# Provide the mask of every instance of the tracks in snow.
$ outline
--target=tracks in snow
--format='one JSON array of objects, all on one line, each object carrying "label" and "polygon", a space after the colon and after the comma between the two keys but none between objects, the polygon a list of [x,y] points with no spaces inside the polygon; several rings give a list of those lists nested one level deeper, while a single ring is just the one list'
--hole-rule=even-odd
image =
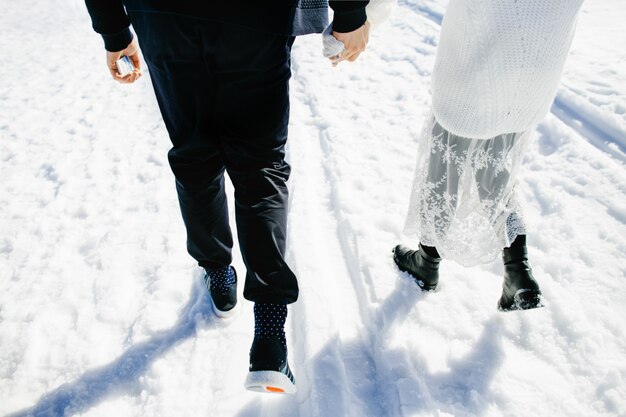
[{"label": "tracks in snow", "polygon": [[[289,239],[289,263],[295,267],[301,286],[301,299],[293,308],[291,318],[293,341],[291,351],[297,365],[299,416],[394,416],[403,415],[403,408],[418,399],[423,402],[422,408],[430,406],[429,394],[409,356],[389,348],[388,341],[393,322],[406,316],[413,307],[419,294],[411,284],[401,283],[383,300],[377,288],[383,279],[393,284],[393,269],[384,269],[385,276],[379,276],[361,247],[364,226],[354,212],[355,196],[350,193],[352,185],[359,186],[361,179],[345,166],[343,158],[347,156],[345,144],[358,138],[358,132],[350,132],[343,138],[342,133],[350,129],[355,120],[337,120],[334,116],[346,109],[326,95],[318,81],[307,72],[309,67],[320,64],[303,56],[301,60],[294,60],[292,84],[292,122],[289,146],[289,158],[292,163]],[[363,145],[353,153],[357,161],[375,157],[375,149],[370,152]],[[333,82],[332,93],[342,97],[342,81]],[[363,110],[357,105],[349,109],[356,114]],[[315,48],[317,44],[306,46],[307,50]],[[384,263],[386,256],[377,251]],[[348,86],[351,92],[359,87]],[[391,155],[396,149],[386,149]]]},{"label": "tracks in snow", "polygon": [[[296,340],[294,356],[300,367],[300,416],[340,415],[345,416],[378,416],[395,415],[393,385],[383,377],[384,372],[377,360],[379,346],[368,330],[372,321],[370,303],[372,295],[368,281],[372,280],[360,262],[358,243],[350,222],[343,213],[337,183],[339,179],[335,171],[336,165],[328,139],[325,122],[317,110],[315,97],[305,75],[299,71],[300,67],[296,61],[292,82],[295,98],[292,111],[304,113],[292,119],[306,121],[292,127],[289,154],[294,167],[292,179],[292,206],[290,210],[290,253],[298,253],[298,259],[289,259],[297,270],[302,289],[300,302],[295,305],[292,316],[292,331]],[[325,247],[313,247],[315,242],[325,241]],[[312,247],[304,240],[311,236]]]}]

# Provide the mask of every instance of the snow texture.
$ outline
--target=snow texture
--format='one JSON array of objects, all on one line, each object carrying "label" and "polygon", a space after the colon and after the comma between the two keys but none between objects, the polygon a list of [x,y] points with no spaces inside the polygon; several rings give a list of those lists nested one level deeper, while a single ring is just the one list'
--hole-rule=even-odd
[{"label": "snow texture", "polygon": [[[441,288],[436,293],[420,293],[409,277],[394,267],[390,248],[406,239],[401,234],[416,156],[416,141],[430,102],[429,87],[445,0],[404,0],[386,26],[372,36],[370,48],[354,63],[333,68],[320,54],[320,36],[301,37],[294,46],[289,160],[292,164],[288,259],[299,277],[302,298],[290,308],[286,329],[291,363],[299,388],[296,396],[267,396],[243,389],[253,328],[252,304],[244,301],[238,316],[222,321],[213,315],[200,272],[185,252],[185,235],[166,158],[169,143],[147,76],[132,86],[117,85],[107,74],[101,41],[92,31],[82,0],[4,2],[0,18],[2,59],[0,81],[0,416],[320,416],[626,416],[626,85],[626,3],[618,0],[586,1],[559,91],[550,115],[536,128],[521,177],[520,194],[526,202],[530,257],[548,303],[547,308],[521,313],[500,313],[496,308],[503,272],[500,262],[467,269],[445,260],[441,268]],[[235,251],[235,267],[244,272],[239,251]]]}]

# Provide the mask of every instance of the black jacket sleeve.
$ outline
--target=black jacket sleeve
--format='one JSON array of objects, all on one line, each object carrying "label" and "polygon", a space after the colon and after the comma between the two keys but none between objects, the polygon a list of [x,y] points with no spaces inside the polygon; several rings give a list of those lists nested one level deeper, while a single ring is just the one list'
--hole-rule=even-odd
[{"label": "black jacket sleeve", "polygon": [[361,27],[365,22],[367,20],[365,8],[369,2],[369,0],[331,0],[329,3],[334,12],[333,25],[333,30],[340,33],[346,33],[351,32]]},{"label": "black jacket sleeve", "polygon": [[120,0],[85,0],[87,8],[92,20],[93,29],[98,33],[102,35],[105,45],[105,49],[112,52],[123,50],[129,45],[133,38],[133,36],[129,28],[130,22],[123,5]]}]

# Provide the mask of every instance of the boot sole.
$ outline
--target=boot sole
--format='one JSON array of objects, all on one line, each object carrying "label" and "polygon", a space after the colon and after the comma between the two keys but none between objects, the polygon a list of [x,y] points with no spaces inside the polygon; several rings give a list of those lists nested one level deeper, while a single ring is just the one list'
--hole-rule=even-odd
[{"label": "boot sole", "polygon": [[498,309],[502,311],[508,311],[527,310],[545,307],[541,293],[541,292],[535,290],[521,289],[516,292],[514,296],[513,301],[510,305],[502,305],[502,298],[498,303]]},{"label": "boot sole", "polygon": [[238,309],[239,303],[235,304],[235,305],[232,309],[225,311],[218,309],[214,302],[212,297],[208,297],[211,299],[211,303],[212,309],[214,313],[218,318],[225,319],[229,318],[233,316],[237,313]]},{"label": "boot sole", "polygon": [[395,252],[395,246],[392,250],[393,255],[393,259],[395,263],[400,270],[401,271],[409,274],[414,280],[418,286],[418,287],[424,291],[434,291],[437,289],[437,285],[432,286],[428,286],[419,278],[415,276],[412,272],[405,268],[400,264]]},{"label": "boot sole", "polygon": [[245,388],[251,391],[264,393],[283,394],[294,394],[298,391],[295,385],[285,374],[277,371],[250,371],[248,374],[244,384]]}]

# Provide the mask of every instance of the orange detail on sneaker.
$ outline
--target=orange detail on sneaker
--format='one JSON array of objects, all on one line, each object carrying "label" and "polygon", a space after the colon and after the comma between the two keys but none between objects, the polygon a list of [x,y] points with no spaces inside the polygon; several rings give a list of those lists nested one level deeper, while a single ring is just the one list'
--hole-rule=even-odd
[{"label": "orange detail on sneaker", "polygon": [[279,393],[283,393],[285,392],[284,389],[276,387],[270,386],[266,386],[266,390],[269,392]]}]

